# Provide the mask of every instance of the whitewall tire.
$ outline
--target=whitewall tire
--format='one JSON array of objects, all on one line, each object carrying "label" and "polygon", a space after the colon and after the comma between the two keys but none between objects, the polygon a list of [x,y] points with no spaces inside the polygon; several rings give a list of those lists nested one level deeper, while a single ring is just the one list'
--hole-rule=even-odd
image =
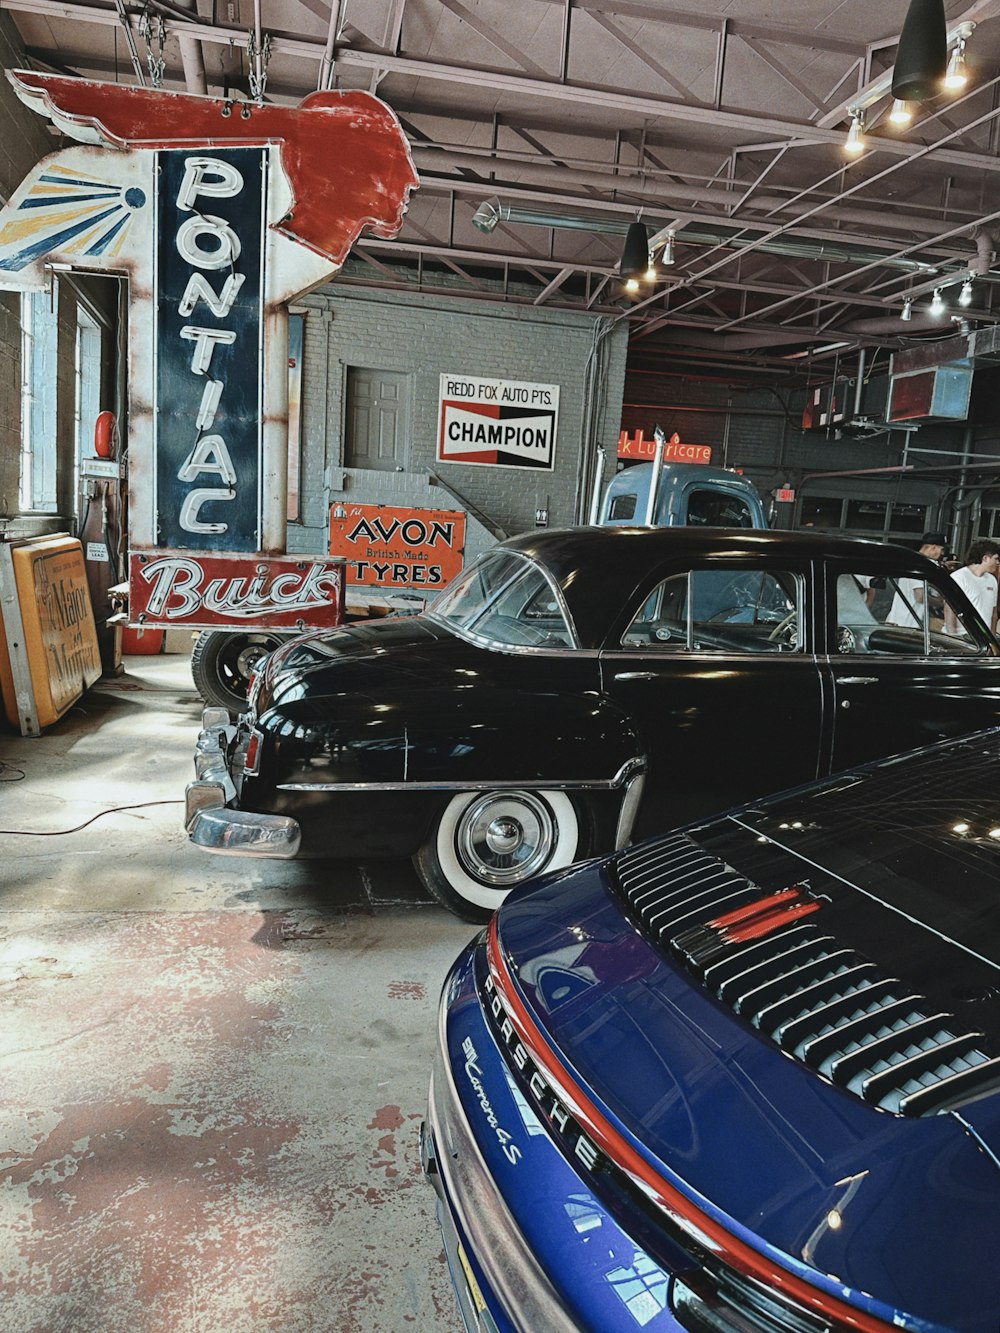
[{"label": "whitewall tire", "polygon": [[426,841],[413,860],[425,885],[441,904],[465,919],[485,922],[511,889],[545,872],[564,867],[585,854],[586,831],[575,803],[562,791],[531,791],[522,789],[464,792],[453,797],[437,820]]}]

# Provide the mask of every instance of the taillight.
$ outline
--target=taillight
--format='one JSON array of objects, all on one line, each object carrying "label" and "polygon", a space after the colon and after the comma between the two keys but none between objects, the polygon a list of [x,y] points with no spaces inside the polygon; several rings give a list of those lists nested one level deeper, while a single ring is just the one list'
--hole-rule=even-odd
[{"label": "taillight", "polygon": [[257,776],[259,769],[260,752],[262,747],[263,737],[259,731],[254,730],[250,734],[246,749],[243,770],[246,776]]}]

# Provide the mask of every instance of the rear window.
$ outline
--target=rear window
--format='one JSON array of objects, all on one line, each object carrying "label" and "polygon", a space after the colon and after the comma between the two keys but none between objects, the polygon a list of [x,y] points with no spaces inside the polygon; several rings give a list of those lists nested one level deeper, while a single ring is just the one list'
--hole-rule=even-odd
[{"label": "rear window", "polygon": [[474,566],[433,604],[429,613],[435,618],[487,640],[498,647],[573,647],[575,635],[559,594],[537,565],[519,556],[504,553],[489,555]]},{"label": "rear window", "polygon": [[624,521],[634,517],[636,510],[636,495],[632,493],[614,495],[609,508],[608,520]]},{"label": "rear window", "polygon": [[749,504],[739,496],[712,490],[696,490],[691,493],[688,504],[688,524],[692,526],[703,526],[745,528],[753,528],[753,517]]}]

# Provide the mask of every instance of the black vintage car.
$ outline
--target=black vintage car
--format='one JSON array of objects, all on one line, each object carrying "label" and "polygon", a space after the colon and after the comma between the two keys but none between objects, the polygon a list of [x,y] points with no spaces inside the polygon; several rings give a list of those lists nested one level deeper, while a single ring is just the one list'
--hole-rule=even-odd
[{"label": "black vintage car", "polygon": [[[865,761],[1000,722],[1000,648],[947,572],[902,548],[804,533],[714,530],[585,528],[525,534],[499,545],[470,567],[422,616],[386,619],[296,638],[271,653],[252,681],[247,710],[234,730],[224,710],[207,709],[186,808],[191,839],[210,850],[268,856],[412,856],[423,881],[440,902],[469,919],[485,919],[511,888],[546,870],[623,845],[632,837]],[[945,606],[956,613],[958,633],[945,632]]]}]

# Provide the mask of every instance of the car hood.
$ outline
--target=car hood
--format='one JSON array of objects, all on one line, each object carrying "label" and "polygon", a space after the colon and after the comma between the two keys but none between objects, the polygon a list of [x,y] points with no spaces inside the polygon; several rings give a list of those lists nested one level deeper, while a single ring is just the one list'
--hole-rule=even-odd
[{"label": "car hood", "polygon": [[[1000,1286],[994,1255],[1000,1235],[1000,1094],[992,1093],[990,1069],[959,1103],[932,1113],[908,1116],[884,1110],[812,1067],[719,997],[686,955],[701,937],[665,932],[623,890],[624,870],[667,840],[651,840],[616,856],[565,872],[509,899],[496,918],[499,946],[526,1007],[576,1084],[663,1175],[739,1236],[821,1283],[841,1285],[932,1326],[994,1333]],[[872,767],[690,829],[682,836],[705,858],[750,881],[766,897],[800,885],[824,936],[929,1002],[950,1030],[973,1031],[987,1060],[996,1054],[998,896],[995,889],[1000,808],[982,793],[995,789],[1000,740],[992,733]]]}]

